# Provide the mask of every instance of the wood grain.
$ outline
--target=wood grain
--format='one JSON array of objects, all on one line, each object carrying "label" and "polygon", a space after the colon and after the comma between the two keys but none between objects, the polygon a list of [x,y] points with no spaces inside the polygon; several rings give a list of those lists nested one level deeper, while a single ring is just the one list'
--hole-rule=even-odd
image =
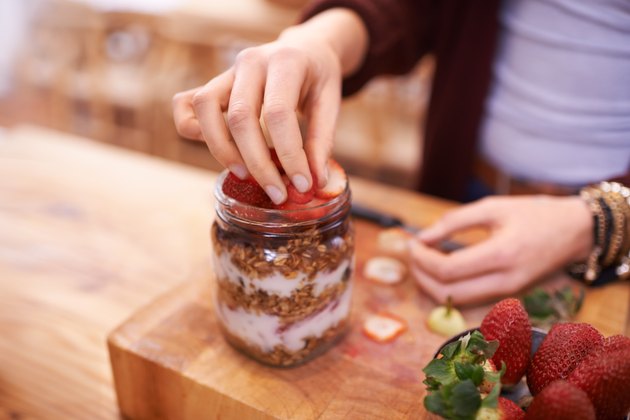
[{"label": "wood grain", "polygon": [[[140,392],[157,394],[156,401],[191,419],[210,415],[193,411],[200,406],[190,403],[207,397],[208,377],[218,368],[210,363],[216,356],[228,361],[223,371],[233,382],[222,381],[224,390],[211,404],[219,412],[238,412],[240,418],[266,418],[271,403],[281,415],[310,417],[316,406],[327,405],[325,418],[363,417],[389,406],[393,417],[403,417],[417,399],[418,369],[440,338],[428,333],[420,316],[434,305],[409,282],[391,289],[356,280],[362,291],[355,303],[356,325],[365,311],[391,307],[410,318],[411,331],[390,346],[364,342],[356,327],[336,350],[306,366],[298,379],[292,371],[273,370],[272,375],[258,365],[233,353],[216,334],[211,335],[213,322],[203,290],[210,276],[208,231],[213,214],[210,192],[216,174],[191,168],[47,130],[21,126],[0,137],[0,418],[45,418],[108,419],[119,418],[105,337],[117,326],[116,345],[127,350],[126,361],[138,370],[127,370],[127,381],[142,381],[147,371],[152,385]],[[429,223],[452,204],[360,180],[352,179],[355,200],[391,212],[417,224]],[[628,327],[629,284],[618,284],[590,291],[580,319],[593,323],[608,333],[621,332]],[[370,239],[378,228],[362,223],[358,232],[365,240],[364,257],[372,252]],[[481,306],[464,310],[471,325],[478,323],[487,307]],[[264,387],[273,384],[283,391],[282,398],[264,399]],[[400,382],[395,392],[382,385],[393,371]],[[353,402],[353,414],[336,393],[340,387]],[[185,348],[177,339],[179,333],[189,335]],[[154,404],[147,412],[152,417],[160,408]],[[160,338],[154,343],[141,339],[148,336]],[[173,389],[163,389],[164,383],[173,384]],[[178,375],[178,370],[185,366],[185,375]],[[152,359],[140,356],[153,352]],[[366,398],[366,388],[374,395]],[[136,350],[137,361],[130,356]],[[167,360],[166,354],[178,354]]]}]

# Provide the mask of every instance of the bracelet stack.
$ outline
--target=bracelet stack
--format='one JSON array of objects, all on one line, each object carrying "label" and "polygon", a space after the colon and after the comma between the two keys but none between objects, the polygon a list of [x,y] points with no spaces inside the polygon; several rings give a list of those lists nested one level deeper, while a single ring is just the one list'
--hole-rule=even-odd
[{"label": "bracelet stack", "polygon": [[620,278],[625,279],[630,277],[630,189],[617,182],[601,182],[601,183],[581,189],[580,196],[588,205],[593,215],[593,228],[594,246],[586,262],[572,265],[569,269],[571,274],[584,279],[588,283],[594,282],[599,276],[603,269],[615,266],[616,275]]}]

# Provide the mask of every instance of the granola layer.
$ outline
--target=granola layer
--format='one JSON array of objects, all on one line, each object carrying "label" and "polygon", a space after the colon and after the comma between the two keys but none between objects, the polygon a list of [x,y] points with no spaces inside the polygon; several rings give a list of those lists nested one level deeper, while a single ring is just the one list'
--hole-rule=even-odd
[{"label": "granola layer", "polygon": [[290,296],[280,296],[276,294],[270,294],[263,290],[257,289],[250,293],[246,292],[243,286],[226,279],[217,279],[217,299],[231,308],[242,308],[250,312],[263,313],[281,317],[283,325],[294,323],[310,316],[324,309],[332,302],[339,299],[347,288],[352,271],[349,266],[344,272],[341,279],[325,288],[318,294],[314,294],[315,284],[309,283],[298,289],[294,289]]},{"label": "granola layer", "polygon": [[310,281],[320,272],[334,270],[345,260],[351,257],[354,247],[353,235],[349,225],[345,224],[333,230],[323,232],[313,229],[300,233],[299,237],[294,237],[289,239],[277,238],[259,238],[258,240],[244,241],[222,229],[215,222],[212,227],[212,240],[214,252],[219,255],[224,252],[228,253],[231,263],[249,278],[264,278],[279,273],[289,280],[297,278],[299,274],[305,274]]}]

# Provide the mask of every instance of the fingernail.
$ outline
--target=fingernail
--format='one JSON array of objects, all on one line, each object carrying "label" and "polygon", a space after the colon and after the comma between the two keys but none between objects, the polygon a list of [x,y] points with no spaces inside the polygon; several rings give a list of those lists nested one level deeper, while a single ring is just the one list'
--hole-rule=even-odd
[{"label": "fingernail", "polygon": [[265,190],[267,194],[275,204],[281,204],[284,200],[284,195],[280,189],[275,186],[271,185],[265,186]]},{"label": "fingernail", "polygon": [[292,182],[293,184],[299,192],[304,193],[309,190],[308,180],[302,175],[301,174],[297,174],[292,177]]},{"label": "fingernail", "polygon": [[240,179],[243,180],[248,177],[248,172],[244,165],[238,164],[234,164],[229,166],[229,171],[231,172]]}]

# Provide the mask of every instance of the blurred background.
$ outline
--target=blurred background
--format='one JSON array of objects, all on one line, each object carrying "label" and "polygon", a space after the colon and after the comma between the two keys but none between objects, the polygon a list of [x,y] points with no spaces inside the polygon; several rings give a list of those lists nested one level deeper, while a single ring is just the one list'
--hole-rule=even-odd
[{"label": "blurred background", "polygon": [[[220,169],[203,144],[178,137],[174,127],[171,112],[171,98],[176,92],[201,85],[230,66],[240,49],[275,39],[282,29],[294,23],[305,0],[1,0],[0,5],[0,128],[22,124],[34,124],[84,136],[95,140],[184,163],[215,170]],[[372,82],[359,94],[345,101],[341,111],[334,154],[350,173],[405,187],[414,186],[420,160],[422,140],[418,120],[423,122],[433,65],[431,58],[423,60],[409,76],[381,78]]]}]

